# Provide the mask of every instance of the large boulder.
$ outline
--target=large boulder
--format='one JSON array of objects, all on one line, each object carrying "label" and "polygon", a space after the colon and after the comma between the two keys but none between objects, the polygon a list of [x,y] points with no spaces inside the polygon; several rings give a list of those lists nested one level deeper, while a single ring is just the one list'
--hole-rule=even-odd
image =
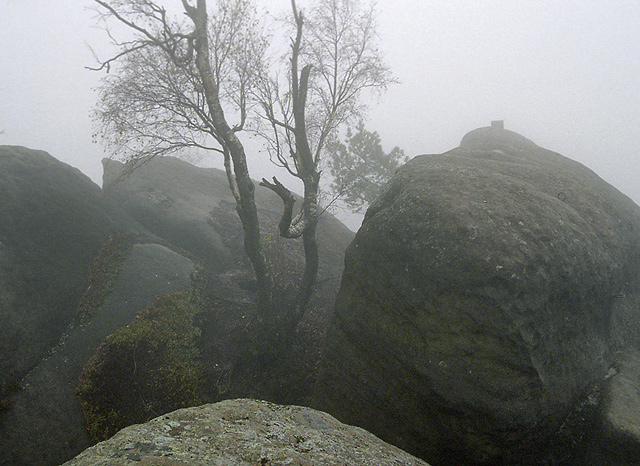
[{"label": "large boulder", "polygon": [[610,349],[633,339],[623,334],[619,321],[639,322],[637,277],[640,272],[640,208],[586,167],[539,146],[515,133],[497,128],[482,128],[465,135],[459,147],[441,155],[418,156],[400,169],[367,213],[362,226],[347,251],[343,279],[314,396],[315,406],[350,424],[356,424],[435,465],[468,465],[553,464],[571,456],[566,450],[576,443],[555,438],[567,419],[575,418],[586,397],[607,378],[614,354]]},{"label": "large boulder", "polygon": [[339,466],[388,466],[401,464],[407,466],[428,466],[426,463],[380,440],[362,429],[342,424],[329,415],[312,409],[294,406],[284,406],[253,400],[229,400],[223,402],[175,411],[146,423],[125,428],[112,438],[83,452],[63,466],[115,466],[138,465],[193,466],[316,465]]},{"label": "large boulder", "polygon": [[187,251],[218,271],[226,270],[237,261],[237,251],[229,249],[228,239],[234,234],[227,236],[226,225],[212,225],[211,213],[223,201],[228,202],[232,200],[227,180],[222,171],[199,168],[173,157],[156,157],[141,164],[134,162],[127,164],[110,159],[104,159],[103,188],[105,195],[157,236]]},{"label": "large boulder", "polygon": [[123,211],[117,208],[103,196],[100,188],[78,170],[57,160],[46,152],[15,146],[0,146],[0,322],[0,401],[16,389],[20,380],[57,342],[75,316],[78,303],[87,286],[87,271],[100,247],[115,229],[141,231],[140,227]]},{"label": "large boulder", "polygon": [[[79,405],[74,392],[82,368],[104,338],[126,324],[158,294],[188,288],[194,265],[192,261],[162,245],[149,243],[153,236],[103,194],[100,188],[78,170],[60,162],[46,152],[13,146],[0,146],[0,272],[0,317],[3,321],[0,340],[0,464],[49,466],[65,460],[90,444]],[[131,245],[143,237],[147,238],[140,244]]]},{"label": "large boulder", "polygon": [[[191,260],[159,244],[135,244],[130,249],[119,269],[113,284],[108,291],[82,320],[69,327],[49,355],[41,360],[21,381],[21,389],[8,398],[8,409],[0,415],[0,449],[6,465],[21,466],[53,466],[67,460],[93,443],[87,432],[87,428],[80,403],[75,393],[82,370],[106,337],[131,323],[138,312],[151,304],[156,296],[189,288],[194,265]],[[130,370],[127,374],[109,374],[114,379],[120,380],[133,375]],[[90,288],[100,286],[95,282],[91,282]],[[101,383],[107,385],[114,380],[108,380]]]}]

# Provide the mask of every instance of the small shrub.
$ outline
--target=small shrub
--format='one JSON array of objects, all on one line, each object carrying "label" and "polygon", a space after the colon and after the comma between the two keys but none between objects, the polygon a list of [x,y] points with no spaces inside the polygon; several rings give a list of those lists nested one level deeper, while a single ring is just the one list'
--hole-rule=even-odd
[{"label": "small shrub", "polygon": [[196,346],[199,330],[192,324],[196,309],[190,299],[189,293],[183,292],[158,297],[150,307],[140,312],[129,326],[120,329],[106,338],[83,369],[76,392],[81,402],[88,430],[94,440],[99,441],[109,438],[119,430],[132,424],[145,422],[164,413],[180,408],[200,404],[200,381],[199,352]]}]

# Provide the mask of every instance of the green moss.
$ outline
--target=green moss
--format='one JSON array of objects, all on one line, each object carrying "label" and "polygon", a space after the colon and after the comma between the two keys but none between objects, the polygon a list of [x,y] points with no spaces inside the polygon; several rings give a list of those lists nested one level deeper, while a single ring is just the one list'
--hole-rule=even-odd
[{"label": "green moss", "polygon": [[145,422],[164,413],[180,408],[200,404],[200,377],[199,352],[196,346],[199,330],[192,324],[196,308],[187,292],[159,296],[150,307],[140,312],[129,326],[120,329],[106,338],[83,369],[76,392],[81,401],[89,433],[94,440],[99,441],[108,438],[127,425]]},{"label": "green moss", "polygon": [[77,319],[84,320],[90,316],[104,301],[106,297],[110,292],[124,262],[136,241],[137,235],[118,231],[114,231],[100,249],[89,269],[88,276],[89,285],[79,302],[77,312]]}]

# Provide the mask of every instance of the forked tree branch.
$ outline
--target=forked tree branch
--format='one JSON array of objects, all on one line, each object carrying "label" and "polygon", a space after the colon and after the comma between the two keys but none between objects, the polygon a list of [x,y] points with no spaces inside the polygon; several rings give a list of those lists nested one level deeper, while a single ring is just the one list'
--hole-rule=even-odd
[{"label": "forked tree branch", "polygon": [[302,235],[306,223],[303,219],[303,214],[302,210],[293,218],[293,210],[297,197],[288,189],[274,176],[272,183],[263,178],[259,185],[269,189],[276,193],[282,200],[284,205],[283,212],[279,225],[279,233],[281,237],[288,238],[297,238]]}]

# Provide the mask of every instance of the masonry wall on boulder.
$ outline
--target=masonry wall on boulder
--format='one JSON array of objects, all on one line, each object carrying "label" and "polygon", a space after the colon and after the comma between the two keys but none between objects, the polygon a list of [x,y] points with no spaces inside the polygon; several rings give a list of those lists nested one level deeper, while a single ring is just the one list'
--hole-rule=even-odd
[{"label": "masonry wall on boulder", "polygon": [[537,145],[517,134],[494,126],[467,133],[459,147],[444,154],[419,156],[400,169],[368,211],[362,226],[346,253],[345,270],[333,320],[328,332],[326,353],[314,396],[316,407],[336,415],[343,422],[359,425],[435,465],[488,465],[543,464],[567,457],[566,444],[553,439],[592,387],[604,381],[614,357],[611,341],[624,339],[619,327],[611,336],[611,324],[621,296],[626,296],[625,318],[638,324],[638,309],[631,309],[640,267],[640,208],[586,167]]}]

